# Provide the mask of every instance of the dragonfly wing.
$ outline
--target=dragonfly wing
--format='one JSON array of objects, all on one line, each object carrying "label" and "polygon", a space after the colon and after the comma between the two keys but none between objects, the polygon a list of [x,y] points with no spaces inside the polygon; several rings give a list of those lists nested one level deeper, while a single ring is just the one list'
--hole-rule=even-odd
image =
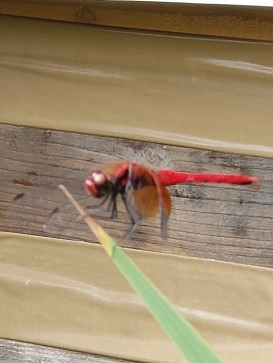
[{"label": "dragonfly wing", "polygon": [[167,224],[171,209],[171,199],[168,191],[163,185],[158,188],[154,185],[149,185],[133,191],[130,196],[126,197],[127,204],[129,204],[133,213],[129,213],[132,215],[137,214],[139,217],[137,221],[133,218],[132,219],[133,224],[138,224],[141,219],[144,218],[154,217],[160,210],[162,238],[167,238]]},{"label": "dragonfly wing", "polygon": [[147,218],[155,216],[159,211],[159,198],[157,189],[155,185],[148,185],[141,188],[137,189],[135,189],[129,196],[127,193],[127,199],[129,202],[134,208],[141,218]]},{"label": "dragonfly wing", "polygon": [[[171,200],[170,195],[168,191],[160,182],[156,180],[153,184],[149,185],[140,186],[138,189],[134,189],[133,186],[127,188],[126,195],[125,199],[133,212],[131,213],[131,217],[135,212],[139,217],[138,221],[143,218],[148,218],[153,217],[160,212],[161,219],[161,223],[162,237],[165,238],[167,237],[167,224],[171,209]],[[133,224],[137,222],[132,218]]]},{"label": "dragonfly wing", "polygon": [[141,219],[152,217],[160,212],[161,218],[162,236],[166,237],[167,223],[171,208],[171,202],[169,193],[156,174],[153,170],[140,164],[132,162],[125,162],[123,163],[117,164],[111,167],[113,174],[108,174],[113,183],[115,176],[116,180],[116,185],[121,195],[126,208],[130,216],[134,228],[139,223]]}]

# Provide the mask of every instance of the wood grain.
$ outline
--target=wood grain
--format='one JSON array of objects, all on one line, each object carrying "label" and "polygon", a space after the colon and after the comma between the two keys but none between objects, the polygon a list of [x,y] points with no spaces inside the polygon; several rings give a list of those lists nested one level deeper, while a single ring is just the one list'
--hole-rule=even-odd
[{"label": "wood grain", "polygon": [[77,352],[67,350],[44,346],[4,339],[0,339],[0,361],[3,363],[9,363],[13,362],[19,363],[23,363],[27,362],[32,363],[77,363],[81,362],[88,363],[129,363],[129,360],[112,359],[114,358],[104,357],[96,355]]},{"label": "wood grain", "polygon": [[[273,267],[273,220],[273,164],[271,159],[251,157],[158,144],[80,134],[7,125],[2,124],[0,135],[0,164],[1,168],[0,209],[0,229],[6,231],[51,236],[96,243],[85,225],[77,216],[72,207],[67,204],[65,198],[58,189],[59,183],[64,183],[75,196],[86,206],[93,206],[98,203],[84,193],[83,182],[87,174],[105,164],[126,159],[133,159],[158,167],[174,166],[177,170],[204,172],[245,173],[261,178],[259,188],[250,186],[202,185],[193,184],[177,186],[170,188],[173,206],[169,224],[169,239],[161,241],[159,218],[143,221],[130,239],[124,241],[123,237],[130,225],[129,217],[121,206],[117,220],[111,220],[105,206],[90,211],[114,238],[123,246],[139,249],[206,258],[269,267]],[[64,205],[64,213],[59,221],[56,216],[49,217],[53,209]],[[13,199],[20,193],[24,194],[22,198]]]},{"label": "wood grain", "polygon": [[79,0],[75,1],[61,0],[57,1],[42,0],[28,1],[16,0],[10,1],[0,0],[0,13],[11,15],[64,21],[90,24],[102,26],[110,26],[135,29],[172,32],[188,34],[193,34],[243,39],[252,39],[272,41],[272,7],[238,6],[230,5],[196,4],[153,2],[109,1]]}]

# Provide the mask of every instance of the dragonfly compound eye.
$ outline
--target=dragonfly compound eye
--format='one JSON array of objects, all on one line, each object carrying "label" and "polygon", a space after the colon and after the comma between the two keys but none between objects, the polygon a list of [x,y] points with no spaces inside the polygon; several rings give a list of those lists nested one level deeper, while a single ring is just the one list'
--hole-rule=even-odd
[{"label": "dragonfly compound eye", "polygon": [[93,196],[99,198],[103,197],[105,194],[109,193],[109,183],[104,173],[97,171],[99,172],[95,172],[88,176],[86,180],[85,181],[85,185],[87,189],[91,194]]}]

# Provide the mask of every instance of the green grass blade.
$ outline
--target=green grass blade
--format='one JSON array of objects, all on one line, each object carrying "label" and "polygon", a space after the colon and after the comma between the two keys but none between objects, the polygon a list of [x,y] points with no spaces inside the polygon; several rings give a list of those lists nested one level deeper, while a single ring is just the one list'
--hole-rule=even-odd
[{"label": "green grass blade", "polygon": [[190,363],[220,363],[221,361],[211,349],[201,336],[191,325],[171,304],[167,299],[153,284],[143,273],[123,250],[116,244],[113,248],[112,260],[116,265],[126,279],[144,301],[151,313],[158,322],[175,343]]},{"label": "green grass blade", "polygon": [[62,185],[61,188],[74,205],[79,212],[85,219],[87,223],[117,267],[129,283],[142,299],[154,317],[175,343],[186,358],[189,363],[222,363],[220,359],[212,350],[201,336],[191,325],[171,304],[167,299],[152,283],[135,264],[130,258],[115,242],[88,214],[73,198]]}]

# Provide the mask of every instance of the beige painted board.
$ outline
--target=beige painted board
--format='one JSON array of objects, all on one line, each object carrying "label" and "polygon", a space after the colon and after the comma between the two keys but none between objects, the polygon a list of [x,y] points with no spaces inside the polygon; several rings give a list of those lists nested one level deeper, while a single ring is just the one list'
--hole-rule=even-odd
[{"label": "beige painted board", "polygon": [[250,154],[273,156],[272,83],[273,45],[269,43],[221,40],[188,36],[116,30],[86,25],[1,16],[0,29],[1,44],[0,51],[0,75],[1,79],[0,116],[1,122],[130,138]]},{"label": "beige painted board", "polygon": [[[149,314],[143,304],[127,284],[100,246],[85,243],[6,233],[0,233],[0,294],[1,300],[0,337],[8,338],[61,347],[145,362],[183,362],[177,349]],[[265,268],[255,267],[133,250],[128,250],[129,255],[145,273],[202,334],[223,359],[227,363],[271,363],[273,354],[273,328],[272,324],[273,288],[273,271]]]}]

